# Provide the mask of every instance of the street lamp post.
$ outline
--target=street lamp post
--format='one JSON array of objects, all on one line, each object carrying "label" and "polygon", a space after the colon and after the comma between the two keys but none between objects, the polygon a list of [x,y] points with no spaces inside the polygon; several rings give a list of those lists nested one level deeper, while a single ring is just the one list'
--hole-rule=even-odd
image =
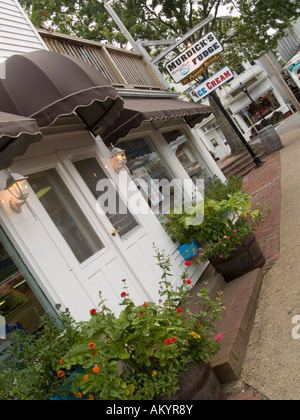
[{"label": "street lamp post", "polygon": [[210,93],[210,94],[213,99],[227,120],[236,133],[239,138],[247,150],[250,154],[256,166],[256,168],[258,168],[262,166],[264,162],[256,155],[254,151],[250,146],[243,136],[242,134],[234,123],[221,102],[217,94],[214,91]]}]

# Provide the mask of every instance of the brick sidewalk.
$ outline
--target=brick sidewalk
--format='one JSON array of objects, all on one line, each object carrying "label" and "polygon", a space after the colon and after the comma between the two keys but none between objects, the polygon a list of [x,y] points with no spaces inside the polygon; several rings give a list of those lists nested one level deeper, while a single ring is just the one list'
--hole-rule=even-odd
[{"label": "brick sidewalk", "polygon": [[253,170],[243,178],[243,184],[244,192],[253,195],[253,204],[262,203],[269,203],[271,211],[270,217],[257,227],[255,235],[265,256],[266,260],[265,266],[263,268],[263,272],[265,272],[275,263],[279,256],[280,238],[280,218],[281,196],[281,174],[280,153],[279,151],[267,156],[264,160],[265,164],[261,167]]},{"label": "brick sidewalk", "polygon": [[[245,193],[252,194],[253,198],[253,205],[260,203],[269,203],[271,211],[270,217],[257,227],[255,235],[266,258],[266,262],[262,270],[265,273],[277,260],[279,256],[280,242],[280,219],[281,197],[281,171],[280,152],[276,152],[264,158],[264,165],[258,169],[254,169],[249,173],[243,177],[243,189]],[[267,398],[250,388],[246,389],[248,384],[243,384],[241,388],[227,394],[228,400],[265,400]],[[224,391],[226,394],[226,386]]]}]

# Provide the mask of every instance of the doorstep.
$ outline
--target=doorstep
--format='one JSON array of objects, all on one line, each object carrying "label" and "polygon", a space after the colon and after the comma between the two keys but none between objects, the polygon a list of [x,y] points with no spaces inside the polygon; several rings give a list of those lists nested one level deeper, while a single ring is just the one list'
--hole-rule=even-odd
[{"label": "doorstep", "polygon": [[[222,343],[218,354],[213,357],[210,362],[220,382],[224,383],[229,381],[238,379],[240,375],[256,311],[259,294],[263,278],[263,273],[261,269],[256,269],[228,283],[223,283],[220,289],[224,292],[223,299],[223,303],[226,308],[222,319],[217,326],[218,333],[223,335]],[[213,277],[209,282],[212,280],[212,285],[214,282]],[[218,280],[220,275],[218,274]]]}]

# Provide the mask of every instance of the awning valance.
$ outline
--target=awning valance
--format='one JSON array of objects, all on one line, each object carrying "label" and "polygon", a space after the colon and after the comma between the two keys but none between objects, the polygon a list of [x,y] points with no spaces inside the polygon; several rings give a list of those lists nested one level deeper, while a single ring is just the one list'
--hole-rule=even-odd
[{"label": "awning valance", "polygon": [[106,144],[115,144],[119,138],[124,137],[133,129],[139,127],[143,122],[167,119],[178,118],[182,117],[192,127],[201,122],[203,119],[208,117],[212,112],[212,108],[207,106],[170,98],[156,98],[134,97],[124,97],[124,108],[115,122],[112,127],[108,127],[101,136]]},{"label": "awning valance", "polygon": [[10,166],[16,156],[21,155],[25,152],[31,143],[39,141],[42,139],[42,134],[36,122],[36,120],[16,115],[0,112],[0,170],[4,169]]},{"label": "awning valance", "polygon": [[83,121],[88,129],[96,134],[98,134],[112,123],[123,107],[123,100],[105,77],[94,67],[77,58],[47,51],[37,51],[21,55],[14,55],[6,60],[6,78],[0,81],[0,111],[7,112],[36,119],[40,128],[47,127],[54,123],[56,119],[63,115],[68,115],[76,112]]}]

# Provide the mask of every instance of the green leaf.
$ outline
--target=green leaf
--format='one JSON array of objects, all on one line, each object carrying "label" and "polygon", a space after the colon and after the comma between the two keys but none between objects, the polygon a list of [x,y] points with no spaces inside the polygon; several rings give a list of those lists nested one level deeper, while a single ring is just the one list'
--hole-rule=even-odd
[{"label": "green leaf", "polygon": [[[77,346],[68,351],[64,357],[64,359],[75,357],[91,352],[91,351],[89,348],[89,343],[87,342],[88,343],[84,343]],[[101,349],[107,345],[108,344],[102,341],[93,341],[96,345],[94,349],[92,350],[95,351]]]}]

